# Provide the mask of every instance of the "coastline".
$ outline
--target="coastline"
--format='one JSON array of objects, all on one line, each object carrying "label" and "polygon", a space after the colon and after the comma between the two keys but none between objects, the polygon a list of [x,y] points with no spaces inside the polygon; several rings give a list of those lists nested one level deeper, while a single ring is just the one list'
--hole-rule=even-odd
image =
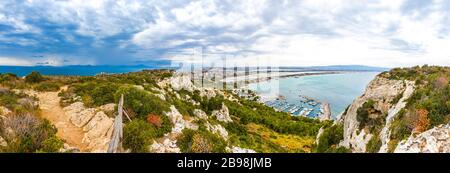
[{"label": "coastline", "polygon": [[[291,97],[282,105],[278,104],[276,105],[281,111],[290,112],[290,110],[294,110],[297,108],[285,109],[283,108],[287,107],[291,107],[288,105],[294,105],[303,109],[307,109],[299,114],[298,113],[300,112],[290,113],[294,116],[305,116],[322,120],[331,119],[337,119],[336,109],[340,109],[341,105],[336,103],[327,103],[331,100],[318,100],[323,97],[319,96],[319,98],[305,95],[305,93],[301,92],[293,91],[287,92],[285,87],[281,87],[279,88],[284,91],[275,92],[268,92],[267,88],[272,86],[261,85],[262,89],[256,89],[255,83],[258,83],[254,80],[243,86],[247,89],[251,90],[257,94],[260,98],[259,102],[263,103],[269,106],[274,105],[273,101],[281,96],[286,97]],[[308,76],[318,75],[339,74],[363,73],[369,73],[366,71],[330,71],[328,72],[316,73],[312,74],[308,73],[285,75],[287,74],[282,75],[272,78],[268,78],[260,79],[260,82],[265,82],[269,80],[275,79],[275,80],[283,78],[293,78]],[[290,91],[291,90],[296,88],[288,87]],[[296,81],[294,78],[292,81]],[[295,96],[291,95],[295,93]],[[298,99],[297,95],[300,97]]]}]

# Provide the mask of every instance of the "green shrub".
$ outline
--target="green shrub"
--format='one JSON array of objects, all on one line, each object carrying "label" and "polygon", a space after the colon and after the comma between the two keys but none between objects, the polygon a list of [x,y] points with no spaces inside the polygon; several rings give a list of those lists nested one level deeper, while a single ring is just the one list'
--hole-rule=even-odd
[{"label": "green shrub", "polygon": [[0,74],[0,83],[4,82],[5,81],[11,81],[18,80],[18,78],[16,74],[10,73],[6,73],[4,74]]},{"label": "green shrub", "polygon": [[[61,146],[56,136],[57,130],[49,121],[45,119],[41,119],[33,115],[27,114],[22,115],[15,115],[11,116],[3,121],[0,125],[0,136],[3,136],[7,143],[8,143],[7,147],[0,148],[4,152],[13,152],[26,153],[42,151],[47,152],[55,152],[60,148],[56,148]],[[7,129],[12,129],[16,133],[7,133]]]},{"label": "green shrub", "polygon": [[[448,100],[450,100],[450,88],[449,84],[450,74],[450,68],[446,67],[424,66],[422,67],[418,67],[406,69],[397,69],[391,72],[391,75],[396,76],[401,79],[416,80],[416,88],[410,98],[406,100],[407,103],[404,109],[400,111],[392,123],[391,128],[391,141],[400,141],[410,136],[412,131],[414,128],[414,122],[417,118],[416,112],[422,109],[428,111],[427,118],[430,124],[426,127],[429,129],[438,125],[448,123],[450,119],[450,108],[448,105]],[[409,72],[414,71],[416,72]],[[414,74],[416,75],[409,75]]]},{"label": "green shrub", "polygon": [[51,136],[53,137],[48,138],[42,142],[42,148],[38,151],[49,153],[53,153],[57,152],[63,147],[64,143],[63,141],[55,136]]},{"label": "green shrub", "polygon": [[155,128],[150,124],[146,122],[143,120],[138,119],[128,123],[124,126],[123,137],[124,135],[123,144],[124,148],[129,149],[133,152],[148,152],[148,148],[152,141],[150,140],[156,136]]},{"label": "green shrub", "polygon": [[35,88],[35,90],[42,92],[54,92],[58,91],[60,87],[59,86],[58,84],[49,82],[45,82],[38,84]]},{"label": "green shrub", "polygon": [[89,107],[99,106],[110,103],[114,103],[118,101],[118,99],[116,100],[114,96],[119,87],[117,84],[108,82],[94,82],[90,81],[85,83],[77,84],[73,85],[73,92],[78,95],[81,96],[84,104]]},{"label": "green shrub", "polygon": [[177,146],[180,147],[180,150],[185,153],[224,153],[226,152],[225,147],[226,149],[227,143],[222,138],[217,135],[211,133],[211,132],[204,130],[197,130],[197,131],[189,129],[185,129],[181,132],[183,133],[177,139]]},{"label": "green shrub", "polygon": [[366,145],[366,152],[369,153],[377,153],[380,149],[382,145],[381,139],[379,138],[379,134],[374,134],[371,139],[370,139]]},{"label": "green shrub", "polygon": [[[381,128],[384,124],[386,115],[382,114],[381,113],[381,112],[375,109],[374,106],[375,102],[373,100],[369,99],[368,101],[364,103],[361,107],[357,109],[357,120],[359,123],[359,128],[360,130],[364,128],[364,127],[368,127],[371,133],[375,133],[380,130],[381,130]],[[377,116],[375,117],[371,117],[369,116],[373,114]]]},{"label": "green shrub", "polygon": [[118,88],[118,85],[110,83],[101,83],[103,84],[98,84],[92,91],[91,96],[93,99],[94,104],[95,106],[99,106],[110,103],[114,103],[115,102],[114,95]]},{"label": "green shrub", "polygon": [[124,86],[119,88],[117,92],[115,94],[115,100],[119,100],[120,96],[123,94],[125,98],[124,102],[124,106],[129,109],[132,109],[138,116],[142,118],[146,118],[147,115],[151,114],[162,115],[169,110],[170,105],[166,102],[162,100],[158,97],[153,95],[147,91],[138,89],[134,87]]},{"label": "green shrub", "polygon": [[342,148],[336,147],[343,138],[343,125],[341,124],[336,124],[324,129],[322,134],[320,136],[318,142],[315,147],[313,151],[321,153],[332,152],[343,152],[343,151],[347,152],[346,148]]},{"label": "green shrub", "polygon": [[38,111],[38,106],[34,105],[33,102],[37,100],[36,99],[30,97],[25,94],[21,93],[17,94],[10,91],[3,91],[5,92],[0,92],[0,105],[1,105],[7,108],[16,114],[35,113]]},{"label": "green shrub", "polygon": [[26,76],[25,78],[25,82],[30,83],[38,83],[44,81],[44,77],[38,72],[34,71],[33,72]]},{"label": "green shrub", "polygon": [[400,141],[407,138],[411,135],[412,130],[411,126],[412,122],[410,120],[407,114],[407,110],[406,109],[402,109],[397,113],[396,117],[391,124],[390,128],[391,132],[390,139],[395,139],[398,141]]}]

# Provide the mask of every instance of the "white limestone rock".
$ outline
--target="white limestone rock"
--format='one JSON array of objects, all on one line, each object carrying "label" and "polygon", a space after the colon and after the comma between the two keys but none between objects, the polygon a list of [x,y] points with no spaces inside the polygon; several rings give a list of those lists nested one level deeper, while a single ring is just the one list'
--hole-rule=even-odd
[{"label": "white limestone rock", "polygon": [[73,114],[69,116],[71,117],[70,119],[73,124],[78,127],[82,127],[88,123],[95,115],[96,110],[93,108],[88,108],[83,110],[77,114]]},{"label": "white limestone rock", "polygon": [[1,106],[0,107],[0,116],[5,116],[11,113],[11,111],[5,107]]},{"label": "white limestone rock", "polygon": [[78,148],[69,146],[69,144],[65,143],[64,143],[63,147],[60,149],[59,150],[60,153],[79,153],[80,151]]},{"label": "white limestone rock", "polygon": [[95,116],[89,122],[89,123],[84,126],[83,130],[86,132],[83,138],[83,143],[87,143],[88,144],[88,148],[93,152],[106,152],[107,150],[110,139],[112,132],[113,119],[108,117],[104,112],[99,112],[95,114]]},{"label": "white limestone rock", "polygon": [[176,140],[172,140],[166,137],[162,143],[159,143],[155,141],[154,142],[150,147],[150,151],[154,153],[180,153],[180,150],[176,144],[177,141]]},{"label": "white limestone rock", "polygon": [[415,136],[411,135],[407,140],[404,140],[399,143],[394,151],[396,153],[450,153],[450,123],[445,125],[441,125],[433,128]]},{"label": "white limestone rock", "polygon": [[3,147],[7,147],[8,146],[7,142],[3,139],[4,138],[0,136],[0,146]]},{"label": "white limestone rock", "polygon": [[320,137],[323,133],[324,130],[323,127],[321,127],[318,132],[316,136],[316,138],[315,143],[318,144],[319,142]]},{"label": "white limestone rock", "polygon": [[247,149],[234,146],[231,148],[227,147],[226,149],[228,152],[235,153],[255,153],[257,152],[251,149]]},{"label": "white limestone rock", "polygon": [[99,107],[99,110],[106,112],[111,112],[115,111],[116,104],[114,103],[108,103],[110,104],[106,104]]},{"label": "white limestone rock", "polygon": [[206,123],[207,130],[215,134],[217,134],[223,138],[223,139],[228,140],[228,133],[226,129],[222,126],[220,124],[214,125],[209,124],[211,123]]},{"label": "white limestone rock", "polygon": [[222,103],[222,108],[220,110],[216,110],[212,112],[212,116],[216,117],[218,121],[227,122],[232,122],[232,119],[230,118],[229,111],[226,105]]},{"label": "white limestone rock", "polygon": [[205,97],[206,95],[207,99],[209,99],[215,97],[216,97],[217,94],[216,93],[214,89],[203,89],[201,90],[200,91],[200,95],[201,97]]},{"label": "white limestone rock", "polygon": [[196,88],[191,81],[191,79],[188,75],[180,74],[181,75],[174,76],[170,78],[170,84],[174,90],[178,91],[183,89],[189,91],[189,92],[193,92],[195,89]]},{"label": "white limestone rock", "polygon": [[193,112],[195,116],[201,119],[206,119],[204,120],[208,119],[208,116],[207,115],[204,111],[199,109],[195,109]]},{"label": "white limestone rock", "polygon": [[184,120],[182,115],[179,112],[174,105],[171,105],[170,110],[170,111],[165,113],[165,115],[169,117],[169,119],[174,126],[172,129],[172,133],[176,133],[177,134],[181,133],[184,128],[194,129],[194,130],[198,129],[198,126],[194,124],[189,121]]},{"label": "white limestone rock", "polygon": [[[363,104],[369,100],[373,100],[375,103],[373,108],[382,113],[376,116],[386,115],[386,125],[382,127],[385,129],[382,133],[381,138],[383,145],[387,144],[388,140],[386,138],[390,123],[397,111],[404,107],[403,100],[406,100],[414,90],[414,86],[413,82],[400,80],[392,80],[381,77],[377,77],[369,83],[363,95],[355,99],[344,114],[337,121],[343,123],[344,127],[344,138],[339,145],[351,149],[355,152],[365,152],[365,146],[370,139],[372,135],[367,133],[364,129],[359,130],[359,123],[357,120],[357,111]],[[398,103],[391,103],[399,94],[403,94],[402,97]]]}]

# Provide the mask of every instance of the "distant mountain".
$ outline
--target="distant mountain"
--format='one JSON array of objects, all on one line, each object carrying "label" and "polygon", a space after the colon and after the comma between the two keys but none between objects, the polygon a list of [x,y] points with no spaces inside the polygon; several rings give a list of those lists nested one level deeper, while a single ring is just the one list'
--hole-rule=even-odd
[{"label": "distant mountain", "polygon": [[389,69],[390,68],[378,67],[369,66],[359,65],[333,65],[331,66],[319,66],[301,67],[280,67],[280,69],[297,69],[314,70],[333,71],[380,71],[378,72],[384,71],[388,71]]}]

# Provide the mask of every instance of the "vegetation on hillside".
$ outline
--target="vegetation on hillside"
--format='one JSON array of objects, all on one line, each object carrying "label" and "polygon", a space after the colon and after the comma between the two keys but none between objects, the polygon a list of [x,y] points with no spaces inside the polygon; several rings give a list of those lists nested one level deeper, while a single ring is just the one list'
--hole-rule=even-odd
[{"label": "vegetation on hillside", "polygon": [[386,118],[385,114],[383,117],[382,113],[374,108],[375,104],[375,102],[374,101],[369,99],[368,101],[364,103],[361,107],[357,109],[357,120],[359,123],[359,129],[361,130],[364,128],[368,128],[369,132],[372,133],[377,133],[382,130],[381,129],[385,123],[385,118]]},{"label": "vegetation on hillside", "polygon": [[393,151],[395,145],[400,141],[407,138],[412,134],[420,133],[441,124],[445,124],[450,122],[450,87],[449,83],[450,77],[450,68],[448,67],[428,66],[426,65],[421,67],[417,66],[412,68],[397,68],[385,73],[379,75],[390,79],[415,81],[416,89],[410,98],[406,101],[407,103],[406,107],[400,111],[394,120],[391,126],[391,134],[390,151]]},{"label": "vegetation on hillside", "polygon": [[[63,146],[63,141],[56,137],[57,129],[47,120],[38,117],[39,111],[36,98],[34,98],[22,93],[15,93],[7,89],[0,89],[0,105],[12,112],[0,118],[0,136],[4,139],[7,144],[6,146],[0,146],[0,152],[57,152]],[[1,115],[6,113],[0,113]]]},{"label": "vegetation on hillside", "polygon": [[316,152],[323,153],[346,153],[350,152],[350,150],[345,148],[346,147],[340,147],[338,146],[339,142],[343,139],[343,125],[341,124],[336,124],[328,127],[324,127],[324,129],[318,140],[318,142],[314,148],[315,153]]}]

